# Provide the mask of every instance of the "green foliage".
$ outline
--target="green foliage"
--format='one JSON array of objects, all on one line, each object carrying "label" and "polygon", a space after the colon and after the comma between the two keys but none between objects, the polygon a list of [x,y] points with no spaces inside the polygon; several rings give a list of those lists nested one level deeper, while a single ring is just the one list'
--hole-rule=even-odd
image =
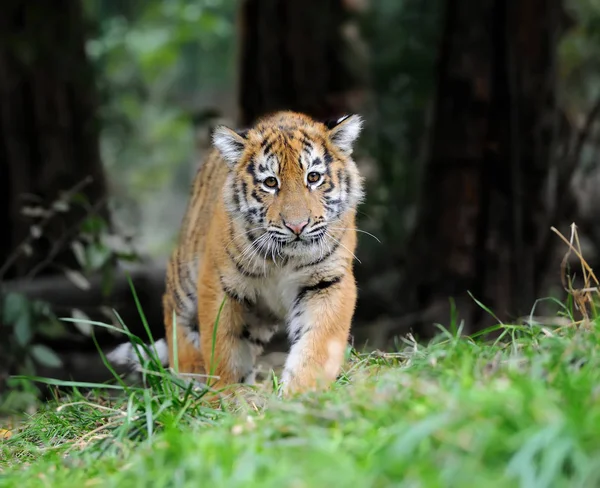
[{"label": "green foliage", "polygon": [[559,71],[560,79],[559,87],[563,105],[568,112],[573,115],[578,111],[587,111],[591,105],[600,97],[600,4],[594,0],[569,0],[564,4],[567,11],[575,23],[562,37],[559,49]]},{"label": "green foliage", "polygon": [[[31,218],[29,238],[7,259],[11,261],[45,234],[46,227],[58,213],[73,211],[82,212],[85,216],[72,232],[66,232],[62,241],[58,243],[56,249],[71,249],[77,265],[72,268],[62,266],[58,268],[74,285],[84,290],[90,289],[89,276],[96,273],[102,275],[102,292],[107,295],[111,290],[116,263],[120,261],[132,261],[137,259],[137,254],[127,241],[116,236],[104,218],[100,216],[82,193],[68,191],[45,208],[41,205],[23,208],[23,214]],[[22,294],[0,290],[0,324],[4,326],[3,341],[0,345],[0,357],[3,361],[3,369],[22,375],[35,375],[38,366],[59,368],[62,364],[58,355],[50,348],[43,344],[44,340],[66,338],[72,333],[55,315],[47,302],[32,300]],[[35,387],[24,378],[17,382],[11,381],[7,387],[14,390],[0,396],[0,411],[17,411],[36,404]],[[87,317],[82,311],[74,309],[71,316],[80,319],[74,323],[80,333],[89,336],[92,330],[84,324]],[[46,259],[37,264],[29,273],[27,278],[33,278],[47,267],[53,266],[52,259]],[[8,269],[3,264],[0,269]]]},{"label": "green foliage", "polygon": [[600,482],[598,467],[600,447],[600,415],[596,386],[600,380],[599,319],[588,328],[499,325],[500,338],[490,341],[461,336],[458,326],[455,333],[445,330],[426,347],[406,339],[399,353],[353,353],[337,385],[327,392],[307,394],[290,401],[279,400],[268,386],[242,395],[214,410],[204,403],[202,393],[185,386],[150,357],[146,365],[147,389],[122,386],[124,396],[86,395],[77,393],[31,418],[11,440],[0,442],[0,458],[4,458],[4,482],[11,486],[27,482],[29,486],[66,486],[101,483],[105,486],[197,486],[198,480],[217,486],[407,486],[593,486]]},{"label": "green foliage", "polygon": [[88,15],[98,26],[98,34],[88,42],[88,52],[95,64],[103,100],[101,111],[103,128],[101,136],[102,157],[111,178],[115,209],[128,234],[139,231],[145,249],[151,252],[160,252],[176,232],[179,217],[171,218],[181,210],[193,174],[194,138],[192,119],[197,112],[212,106],[215,98],[228,99],[233,85],[234,57],[234,14],[237,2],[226,0],[152,0],[125,5],[125,1],[109,8],[102,2],[87,1]]},{"label": "green foliage", "polygon": [[[4,364],[9,368],[22,375],[30,375],[35,373],[37,365],[58,367],[62,364],[59,357],[49,348],[37,342],[46,338],[55,338],[64,333],[64,327],[57,319],[47,304],[43,302],[30,300],[22,294],[14,293],[8,293],[0,296],[0,308],[2,312],[0,320],[4,327],[3,332],[3,342],[0,346],[0,351]],[[0,413],[7,412],[22,411],[36,403],[37,390],[30,381],[13,379],[8,381],[6,393],[0,395]]]},{"label": "green foliage", "polygon": [[60,324],[46,303],[38,301],[30,301],[23,295],[16,293],[9,293],[2,297],[2,323],[13,331],[5,336],[11,345],[6,349],[14,352],[15,357],[25,355],[25,360],[23,366],[26,370],[32,371],[32,363],[27,359],[33,359],[46,366],[59,366],[61,362],[57,355],[41,344],[32,343],[35,332],[44,337],[55,337],[60,331]]},{"label": "green foliage", "polygon": [[[599,317],[584,326],[499,325],[472,337],[463,337],[457,313],[453,312],[450,327],[424,347],[407,337],[397,353],[350,353],[340,378],[330,391],[306,394],[289,402],[277,398],[278,380],[246,388],[222,399],[219,408],[205,402],[211,376],[198,378],[202,385],[166,370],[154,353],[154,345],[133,335],[122,321],[120,329],[109,324],[86,321],[90,325],[120,332],[136,346],[143,373],[143,386],[128,385],[115,374],[117,382],[104,385],[34,378],[30,379],[75,390],[31,418],[11,439],[0,442],[0,455],[5,461],[5,480],[15,484],[31,478],[53,486],[102,482],[111,486],[140,484],[193,486],[199,479],[225,486],[337,485],[386,486],[398,483],[455,486],[467,484],[505,486],[545,486],[570,483],[579,486],[600,482],[597,461],[600,411],[597,407],[595,386],[600,378]],[[24,304],[19,297],[10,297],[4,320],[18,322]],[[560,313],[573,325],[572,304],[568,303]],[[146,333],[150,336],[145,317],[132,285],[132,290]],[[495,332],[498,337],[490,342],[481,338]],[[93,388],[93,392],[84,395],[80,390]],[[481,302],[477,304],[493,315]]]},{"label": "green foliage", "polygon": [[382,0],[371,4],[370,10],[362,21],[362,30],[371,52],[371,74],[375,111],[367,134],[370,156],[377,162],[379,178],[368,192],[368,211],[382,223],[383,236],[391,242],[402,242],[412,223],[412,208],[416,200],[427,130],[428,114],[434,93],[435,63],[440,32],[441,2],[437,1],[424,2],[417,0]]},{"label": "green foliage", "polygon": [[[567,0],[564,7],[574,23],[563,35],[560,41],[558,55],[558,93],[560,106],[570,125],[578,132],[582,131],[589,115],[600,102],[600,35],[598,29],[600,25],[600,4],[594,0]],[[598,130],[597,125],[588,129],[580,157],[579,166],[585,172],[590,170],[595,171],[597,164],[597,148]]]}]

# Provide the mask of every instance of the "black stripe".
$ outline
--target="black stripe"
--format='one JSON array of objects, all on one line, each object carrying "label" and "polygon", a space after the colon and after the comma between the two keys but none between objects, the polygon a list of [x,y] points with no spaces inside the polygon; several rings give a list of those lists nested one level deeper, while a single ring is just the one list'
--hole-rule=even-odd
[{"label": "black stripe", "polygon": [[233,222],[230,219],[228,222],[228,242],[233,244],[235,248],[235,243],[234,241],[236,236],[234,232],[233,226]]},{"label": "black stripe", "polygon": [[235,148],[241,151],[243,151],[245,146],[244,145],[244,144],[238,141],[232,139],[229,143],[236,147]]},{"label": "black stripe", "polygon": [[175,287],[173,291],[173,295],[175,302],[175,308],[178,315],[183,309],[185,309],[186,304],[183,300],[178,291]]},{"label": "black stripe", "polygon": [[311,141],[304,137],[301,142],[302,142],[303,146],[303,152],[310,153],[313,149],[314,147]]},{"label": "black stripe", "polygon": [[258,338],[252,336],[251,333],[250,329],[248,325],[244,325],[241,337],[245,340],[246,340],[256,345],[263,347],[266,345],[266,342]]},{"label": "black stripe", "polygon": [[322,280],[312,285],[301,288],[295,300],[294,305],[295,306],[301,302],[305,298],[307,294],[314,292],[319,292],[327,289],[337,284],[342,280],[342,276],[338,276],[328,280]]},{"label": "black stripe", "polygon": [[317,260],[306,263],[295,267],[295,270],[299,270],[308,267],[320,264],[330,257],[336,252],[340,245],[340,242],[334,242],[332,245],[330,250],[322,255]]},{"label": "black stripe", "polygon": [[346,173],[344,177],[345,193],[347,193],[349,192],[350,184],[350,177],[349,173]]},{"label": "black stripe", "polygon": [[255,164],[254,157],[249,163],[246,168],[247,173],[251,175],[256,182]]},{"label": "black stripe", "polygon": [[297,343],[298,343],[300,339],[304,334],[304,328],[302,327],[303,328],[298,328],[290,335],[289,339],[290,343],[290,347],[292,347]]},{"label": "black stripe", "polygon": [[298,128],[298,132],[303,136],[303,142],[308,139],[308,143],[311,145],[316,142],[317,143],[323,146],[325,145],[324,139],[316,134],[310,135],[306,130],[302,128]]},{"label": "black stripe", "polygon": [[336,187],[330,179],[328,182],[329,187],[322,192],[325,194],[331,193]]},{"label": "black stripe", "polygon": [[241,274],[246,277],[253,278],[259,278],[263,277],[263,274],[256,274],[249,271],[242,266],[235,258],[228,249],[227,252],[226,250],[228,256],[235,266],[237,271]]},{"label": "black stripe", "polygon": [[194,282],[191,278],[189,268],[188,266],[183,266],[179,264],[175,267],[174,271],[174,275],[175,280],[179,283],[179,288],[175,289],[177,295],[180,288],[184,295],[190,297],[194,297],[195,293],[194,292],[196,287]]},{"label": "black stripe", "polygon": [[235,290],[224,283],[223,277],[220,277],[221,288],[228,298],[239,303],[246,304],[244,305],[251,306],[251,301],[247,298],[241,295]]},{"label": "black stripe", "polygon": [[264,154],[265,156],[269,154],[275,142],[275,138],[271,136],[266,138],[262,141],[261,146],[263,148]]},{"label": "black stripe", "polygon": [[259,194],[256,189],[253,189],[251,193],[251,195],[257,202],[262,203],[263,203],[263,199],[262,198]]},{"label": "black stripe", "polygon": [[248,186],[246,182],[242,180],[241,184],[242,188],[241,189],[241,194],[243,197],[246,204],[247,206],[248,202],[247,197]]},{"label": "black stripe", "polygon": [[239,196],[237,192],[233,191],[233,203],[237,210],[241,210],[240,201]]},{"label": "black stripe", "polygon": [[261,148],[265,148],[268,145],[271,140],[271,134],[267,134],[269,135],[265,136],[261,142]]},{"label": "black stripe", "polygon": [[238,382],[241,384],[245,384],[249,376],[250,377],[254,372],[253,368],[252,370],[241,377],[240,381]]}]

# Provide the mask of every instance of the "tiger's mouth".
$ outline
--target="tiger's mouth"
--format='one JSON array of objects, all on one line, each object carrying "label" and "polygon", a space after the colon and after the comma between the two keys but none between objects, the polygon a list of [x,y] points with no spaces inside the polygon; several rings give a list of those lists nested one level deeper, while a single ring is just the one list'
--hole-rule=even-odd
[{"label": "tiger's mouth", "polygon": [[324,239],[326,232],[325,228],[321,227],[321,228],[314,230],[310,230],[307,232],[299,235],[287,236],[284,238],[282,238],[277,234],[272,237],[275,239],[281,244],[285,246],[294,245],[294,246],[303,245],[309,245],[317,243],[323,239]]}]

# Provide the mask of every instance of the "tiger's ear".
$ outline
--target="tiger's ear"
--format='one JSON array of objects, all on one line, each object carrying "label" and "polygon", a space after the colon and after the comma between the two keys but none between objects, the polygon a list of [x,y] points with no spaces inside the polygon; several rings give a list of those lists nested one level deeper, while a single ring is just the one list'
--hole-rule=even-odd
[{"label": "tiger's ear", "polygon": [[213,132],[212,138],[213,144],[219,151],[229,167],[232,168],[239,160],[245,148],[247,131],[243,131],[237,132],[225,126],[217,126]]},{"label": "tiger's ear", "polygon": [[325,124],[328,127],[330,140],[343,151],[349,155],[353,150],[353,145],[361,131],[364,120],[357,114],[344,116],[336,120]]}]

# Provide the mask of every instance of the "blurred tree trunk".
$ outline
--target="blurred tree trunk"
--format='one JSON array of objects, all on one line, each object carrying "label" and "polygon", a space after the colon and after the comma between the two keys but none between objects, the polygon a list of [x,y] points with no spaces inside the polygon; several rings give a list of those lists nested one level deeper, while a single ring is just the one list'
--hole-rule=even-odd
[{"label": "blurred tree trunk", "polygon": [[[278,110],[291,110],[305,113],[320,120],[325,120],[358,111],[361,104],[365,84],[362,73],[366,72],[365,62],[361,57],[357,26],[352,22],[354,13],[361,9],[360,3],[353,0],[243,0],[240,11],[239,37],[240,49],[240,73],[238,94],[240,109],[239,119],[242,126],[249,126],[259,117]],[[286,350],[286,336],[282,331],[269,346],[269,351]]]},{"label": "blurred tree trunk", "polygon": [[[106,188],[99,156],[98,137],[95,115],[96,105],[93,75],[85,53],[84,22],[80,1],[62,0],[29,2],[24,0],[7,0],[3,5],[0,17],[0,227],[2,231],[0,242],[0,285],[10,279],[57,271],[57,266],[76,267],[75,260],[68,244],[84,218],[92,212],[107,217],[103,206]],[[12,342],[2,324],[3,285],[0,294],[0,392],[11,362],[17,359],[17,353],[6,350]],[[68,194],[59,206],[55,205],[64,191]]]},{"label": "blurred tree trunk", "polygon": [[[21,0],[7,0],[3,6],[0,24],[0,220],[3,236],[0,242],[0,280],[28,275],[41,261],[50,259],[55,264],[74,265],[67,237],[75,232],[84,217],[91,212],[99,212],[107,217],[103,206],[106,190],[99,154],[95,90],[92,70],[85,53],[85,27],[80,1],[58,0],[51,2],[29,2]],[[80,199],[78,204],[72,203],[68,211],[63,208],[51,208],[62,192],[70,192],[69,197]]]},{"label": "blurred tree trunk", "polygon": [[471,332],[489,324],[488,315],[467,296],[468,290],[502,319],[509,319],[529,312],[538,291],[536,284],[544,265],[536,259],[547,234],[549,209],[546,196],[553,153],[555,112],[555,58],[559,9],[559,0],[483,0],[476,2],[448,0],[438,71],[438,83],[430,157],[424,175],[419,217],[413,238],[408,283],[417,307],[423,314],[422,326],[434,322],[449,324],[449,296],[457,300],[460,317]]},{"label": "blurred tree trunk", "polygon": [[335,117],[351,111],[354,106],[353,96],[360,95],[360,62],[350,48],[348,37],[357,34],[348,23],[352,10],[361,7],[349,0],[274,0],[266,2],[258,0],[244,0],[241,7],[240,32],[240,79],[239,84],[240,120],[243,125],[250,125],[259,117],[267,113],[279,110],[292,110],[304,112],[320,119]]}]

